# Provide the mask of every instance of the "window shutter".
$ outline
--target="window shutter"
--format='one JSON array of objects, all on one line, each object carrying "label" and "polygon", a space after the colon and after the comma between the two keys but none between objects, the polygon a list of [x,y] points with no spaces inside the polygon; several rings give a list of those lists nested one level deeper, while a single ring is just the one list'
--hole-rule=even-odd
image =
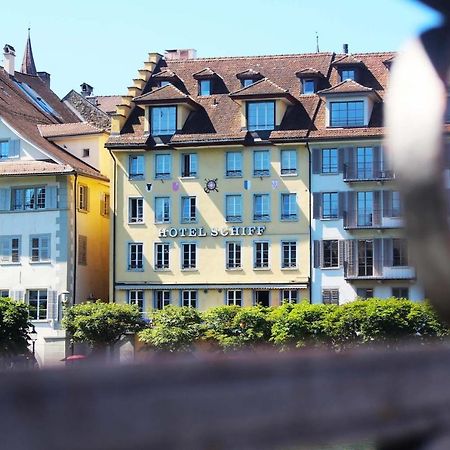
[{"label": "window shutter", "polygon": [[374,273],[377,277],[377,275],[382,275],[382,239],[378,238],[373,240],[374,250],[374,256],[373,254],[374,262]]},{"label": "window shutter", "polygon": [[319,246],[319,266],[322,267],[324,266],[324,246],[323,241],[319,241],[320,245]]},{"label": "window shutter", "polygon": [[357,263],[356,258],[357,254],[356,249],[357,240],[345,240],[345,252],[344,259],[345,257],[344,265],[345,271],[344,276],[350,276],[356,274]]},{"label": "window shutter", "polygon": [[339,266],[340,268],[344,267],[344,263],[345,245],[344,247],[345,241],[341,240],[338,241],[339,260]]},{"label": "window shutter", "polygon": [[373,221],[374,225],[381,225],[381,191],[374,191],[373,194],[374,201],[373,210]]},{"label": "window shutter", "polygon": [[42,261],[46,261],[50,260],[50,238],[46,236],[44,236],[40,238],[40,258]]},{"label": "window shutter", "polygon": [[13,300],[18,301],[23,301],[25,300],[24,291],[22,290],[14,290],[16,291],[12,291],[11,296]]},{"label": "window shutter", "polygon": [[9,262],[11,258],[11,252],[12,254],[11,245],[11,240],[10,238],[2,237],[4,238],[0,238],[0,262]]},{"label": "window shutter", "polygon": [[0,188],[0,211],[9,211],[10,209],[11,193],[10,189],[6,188]]},{"label": "window shutter", "polygon": [[47,319],[56,320],[58,320],[57,313],[58,313],[57,302],[57,291],[49,290],[47,293]]},{"label": "window shutter", "polygon": [[346,193],[344,192],[339,192],[338,195],[338,216],[339,218],[343,218],[346,204]]},{"label": "window shutter", "polygon": [[392,267],[393,265],[393,242],[392,238],[388,238],[383,240],[383,263],[385,267]]},{"label": "window shutter", "polygon": [[100,200],[99,204],[100,208],[100,212],[99,210],[100,215],[104,216],[105,214],[105,205],[106,195],[103,193],[101,193],[100,196]]},{"label": "window shutter", "polygon": [[48,209],[56,209],[57,207],[57,187],[55,186],[47,186],[45,189],[45,207]]},{"label": "window shutter", "polygon": [[392,191],[383,191],[383,217],[392,217]]},{"label": "window shutter", "polygon": [[9,158],[18,158],[20,155],[20,140],[11,140],[9,141],[9,145],[8,154]]},{"label": "window shutter", "polygon": [[320,219],[321,217],[321,213],[322,207],[321,202],[322,198],[322,194],[320,193],[313,193],[313,219]]},{"label": "window shutter", "polygon": [[380,146],[376,146],[374,147],[373,148],[373,165],[372,163],[373,170],[373,174],[375,178],[381,177],[381,172],[382,168],[381,163],[381,150]]},{"label": "window shutter", "polygon": [[68,206],[68,194],[67,185],[64,183],[60,183],[60,186],[58,190],[58,204],[60,209],[66,209]]},{"label": "window shutter", "polygon": [[349,226],[353,227],[356,226],[356,219],[357,215],[356,210],[356,192],[352,191],[347,191],[346,194],[347,199],[346,206],[347,206],[346,211],[346,219],[344,223],[344,226]]},{"label": "window shutter", "polygon": [[345,160],[345,149],[343,148],[339,148],[338,151],[338,169],[339,173],[343,173],[344,172]]},{"label": "window shutter", "polygon": [[319,268],[320,266],[320,253],[321,241],[316,240],[314,241],[313,252],[314,250],[313,259],[313,267],[315,268]]},{"label": "window shutter", "polygon": [[313,149],[312,152],[312,173],[315,174],[320,174],[321,172],[322,158],[322,150],[320,149]]}]

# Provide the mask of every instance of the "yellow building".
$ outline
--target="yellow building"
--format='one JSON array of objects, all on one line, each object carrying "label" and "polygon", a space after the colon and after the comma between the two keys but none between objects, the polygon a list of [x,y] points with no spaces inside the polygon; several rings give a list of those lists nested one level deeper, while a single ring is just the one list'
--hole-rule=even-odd
[{"label": "yellow building", "polygon": [[247,306],[254,304],[279,305],[283,300],[296,301],[309,297],[310,260],[310,202],[309,153],[305,140],[320,100],[309,92],[311,83],[319,86],[331,63],[332,54],[321,54],[231,58],[196,58],[193,50],[174,50],[163,55],[151,54],[113,116],[111,135],[106,145],[114,159],[113,187],[111,299],[120,302],[138,303],[143,309],[162,308],[168,304],[193,306],[203,310],[213,306],[228,304]]}]

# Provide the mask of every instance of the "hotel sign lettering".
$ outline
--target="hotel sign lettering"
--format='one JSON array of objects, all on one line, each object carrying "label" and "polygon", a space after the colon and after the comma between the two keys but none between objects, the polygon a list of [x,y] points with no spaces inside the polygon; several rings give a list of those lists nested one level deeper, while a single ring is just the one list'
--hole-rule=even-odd
[{"label": "hotel sign lettering", "polygon": [[232,226],[234,227],[212,228],[208,230],[202,227],[194,228],[164,228],[159,230],[159,237],[162,238],[191,237],[205,237],[209,236],[213,237],[240,236],[254,236],[252,235],[260,236],[264,234],[266,227],[264,226]]}]

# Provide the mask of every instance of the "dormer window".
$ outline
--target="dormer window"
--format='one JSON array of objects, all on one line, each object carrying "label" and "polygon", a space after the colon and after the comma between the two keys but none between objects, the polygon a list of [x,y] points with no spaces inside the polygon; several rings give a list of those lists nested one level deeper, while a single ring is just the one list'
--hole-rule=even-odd
[{"label": "dormer window", "polygon": [[364,126],[364,101],[342,101],[340,102],[330,102],[330,127],[343,127]]},{"label": "dormer window", "polygon": [[159,82],[159,87],[163,87],[168,85],[171,84],[170,81],[166,80],[163,80]]},{"label": "dormer window", "polygon": [[304,79],[302,82],[302,93],[307,95],[308,94],[314,94],[316,91],[316,81],[313,79]]},{"label": "dormer window", "polygon": [[275,126],[275,101],[258,101],[256,102],[247,102],[247,128],[249,131],[264,130],[273,130]]},{"label": "dormer window", "polygon": [[353,68],[344,68],[340,70],[341,81],[347,80],[351,80],[356,81],[356,70]]},{"label": "dormer window", "polygon": [[250,78],[245,78],[241,80],[242,85],[243,87],[247,87],[253,84],[255,80]]},{"label": "dormer window", "polygon": [[151,107],[151,133],[153,136],[164,135],[171,135],[176,132],[177,106],[162,106],[160,107]]},{"label": "dormer window", "polygon": [[212,91],[212,80],[210,79],[200,79],[198,85],[199,83],[199,96],[206,96],[211,95]]}]

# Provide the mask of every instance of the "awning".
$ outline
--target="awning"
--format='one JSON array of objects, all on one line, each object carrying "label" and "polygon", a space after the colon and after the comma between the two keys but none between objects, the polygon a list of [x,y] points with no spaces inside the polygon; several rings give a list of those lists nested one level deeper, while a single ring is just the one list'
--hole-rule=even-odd
[{"label": "awning", "polygon": [[213,289],[221,289],[225,290],[234,289],[270,290],[297,289],[308,289],[308,282],[303,283],[244,283],[240,284],[238,283],[208,284],[148,284],[144,283],[140,284],[135,283],[131,284],[119,283],[114,287],[119,290],[128,290],[132,289],[141,290],[175,290],[200,289],[204,290]]}]

